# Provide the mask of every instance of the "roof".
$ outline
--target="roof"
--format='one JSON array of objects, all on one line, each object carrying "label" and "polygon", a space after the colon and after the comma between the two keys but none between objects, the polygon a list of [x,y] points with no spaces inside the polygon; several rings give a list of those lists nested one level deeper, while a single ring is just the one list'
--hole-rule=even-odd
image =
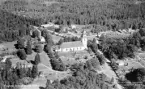
[{"label": "roof", "polygon": [[78,47],[82,47],[83,45],[81,41],[75,41],[73,42],[65,42],[60,45],[60,48],[67,48]]}]

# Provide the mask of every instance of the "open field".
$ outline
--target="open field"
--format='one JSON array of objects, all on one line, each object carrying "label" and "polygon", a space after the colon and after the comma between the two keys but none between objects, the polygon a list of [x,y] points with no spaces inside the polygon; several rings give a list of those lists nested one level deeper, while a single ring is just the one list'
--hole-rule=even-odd
[{"label": "open field", "polygon": [[8,42],[2,43],[0,44],[4,46],[9,49],[5,51],[0,51],[0,54],[5,53],[11,53],[15,51],[16,51],[16,49],[14,45],[16,44],[16,41],[12,42]]}]

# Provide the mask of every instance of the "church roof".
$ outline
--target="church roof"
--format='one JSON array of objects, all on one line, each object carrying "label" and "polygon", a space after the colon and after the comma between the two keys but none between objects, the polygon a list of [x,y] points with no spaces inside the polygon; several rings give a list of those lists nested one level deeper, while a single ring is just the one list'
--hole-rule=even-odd
[{"label": "church roof", "polygon": [[83,45],[81,41],[75,41],[73,42],[65,42],[60,45],[60,48],[67,48],[78,47],[82,47]]}]

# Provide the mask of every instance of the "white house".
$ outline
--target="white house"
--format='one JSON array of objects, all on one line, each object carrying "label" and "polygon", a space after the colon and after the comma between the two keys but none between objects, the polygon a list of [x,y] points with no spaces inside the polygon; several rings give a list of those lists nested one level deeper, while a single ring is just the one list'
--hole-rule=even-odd
[{"label": "white house", "polygon": [[83,31],[82,36],[80,37],[82,37],[81,41],[67,42],[62,43],[55,51],[60,52],[64,52],[77,51],[81,51],[87,49],[87,40],[86,33],[87,32]]}]

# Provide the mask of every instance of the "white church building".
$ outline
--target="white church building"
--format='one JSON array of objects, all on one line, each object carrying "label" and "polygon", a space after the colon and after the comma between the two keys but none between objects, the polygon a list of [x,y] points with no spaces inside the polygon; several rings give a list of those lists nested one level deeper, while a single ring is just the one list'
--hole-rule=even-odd
[{"label": "white church building", "polygon": [[60,45],[59,45],[57,49],[54,50],[57,52],[68,52],[75,51],[73,52],[78,51],[82,51],[86,49],[87,49],[87,42],[86,31],[83,31],[82,35],[81,36],[81,41],[65,42],[64,42]]}]

